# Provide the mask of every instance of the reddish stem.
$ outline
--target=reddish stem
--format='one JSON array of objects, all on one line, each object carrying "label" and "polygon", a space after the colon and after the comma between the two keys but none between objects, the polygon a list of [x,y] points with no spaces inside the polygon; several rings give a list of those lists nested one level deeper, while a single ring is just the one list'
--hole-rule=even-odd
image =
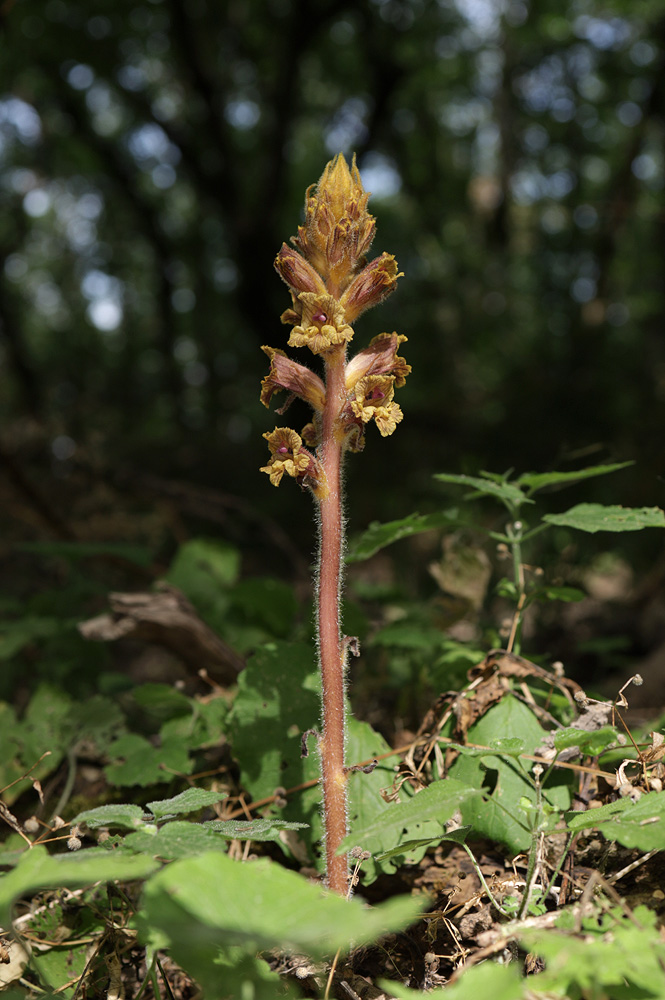
[{"label": "reddish stem", "polygon": [[332,890],[345,897],[348,890],[348,863],[346,855],[337,856],[337,851],[347,832],[346,775],[344,765],[346,719],[345,702],[344,653],[341,636],[340,599],[343,544],[344,538],[341,465],[342,461],[342,446],[335,433],[335,423],[345,399],[345,346],[341,345],[326,355],[326,402],[323,414],[322,441],[319,456],[326,474],[329,494],[320,504],[320,554],[317,603],[320,666],[322,681],[323,734],[320,743],[323,796],[327,883]]}]

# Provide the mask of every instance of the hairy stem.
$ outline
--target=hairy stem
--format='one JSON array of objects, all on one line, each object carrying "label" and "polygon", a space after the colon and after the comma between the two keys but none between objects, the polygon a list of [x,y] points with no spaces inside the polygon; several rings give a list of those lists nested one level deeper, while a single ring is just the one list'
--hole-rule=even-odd
[{"label": "hairy stem", "polygon": [[335,423],[345,398],[345,348],[341,346],[326,355],[326,402],[323,418],[322,442],[319,454],[325,472],[330,494],[320,502],[320,556],[317,601],[319,651],[322,686],[323,735],[320,741],[327,882],[331,889],[341,895],[346,895],[348,888],[348,863],[346,855],[337,857],[337,850],[347,831],[346,776],[344,761],[346,720],[345,703],[344,652],[341,635],[340,606],[341,575],[344,540],[342,481],[341,473],[342,447],[335,433]]}]

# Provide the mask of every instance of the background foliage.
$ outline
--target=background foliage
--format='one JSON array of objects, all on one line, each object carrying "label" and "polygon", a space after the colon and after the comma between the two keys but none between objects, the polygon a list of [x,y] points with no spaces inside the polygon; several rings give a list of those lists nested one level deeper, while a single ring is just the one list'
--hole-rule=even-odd
[{"label": "background foliage", "polygon": [[[160,0],[153,2],[18,1],[3,4],[0,76],[0,312],[2,461],[16,491],[37,493],[32,518],[51,534],[86,536],[105,488],[223,522],[238,542],[273,547],[251,518],[269,507],[299,525],[298,553],[309,553],[308,500],[272,490],[256,470],[265,458],[260,433],[273,423],[257,402],[257,384],[266,367],[260,344],[284,345],[278,317],[288,298],[271,265],[276,249],[295,232],[304,190],[336,151],[356,152],[380,227],[375,249],[393,251],[406,275],[388,306],[361,321],[357,339],[394,327],[409,336],[408,357],[415,370],[401,400],[408,419],[389,443],[375,441],[349,468],[356,526],[432,503],[431,469],[561,468],[583,457],[640,460],[625,502],[660,503],[662,448],[654,428],[664,425],[665,349],[663,342],[663,145],[665,8],[661,0],[546,0],[537,4],[514,0],[373,0],[359,4],[326,0]],[[83,486],[97,499],[73,518],[69,503]],[[389,490],[376,490],[388,461],[393,468]],[[106,534],[117,542],[127,527],[118,522]],[[23,517],[10,528],[33,537]]]}]

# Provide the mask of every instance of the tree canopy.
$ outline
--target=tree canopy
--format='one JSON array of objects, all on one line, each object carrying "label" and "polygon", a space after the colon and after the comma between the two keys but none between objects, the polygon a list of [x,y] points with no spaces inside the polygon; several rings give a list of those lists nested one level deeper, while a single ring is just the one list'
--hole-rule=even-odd
[{"label": "tree canopy", "polygon": [[[359,321],[358,342],[385,330],[407,334],[413,373],[402,398],[407,419],[390,441],[370,440],[365,456],[348,464],[361,520],[406,509],[401,497],[427,504],[434,470],[574,467],[579,458],[640,460],[631,501],[652,502],[663,452],[657,431],[665,417],[663,117],[665,109],[665,6],[661,0],[545,0],[536,4],[520,0],[370,0],[361,4],[334,0],[155,0],[148,2],[36,0],[3,5],[0,74],[0,342],[4,372],[1,405],[3,462],[19,477],[31,463],[63,479],[74,469],[138,483],[150,473],[192,480],[265,507],[277,499],[257,469],[266,459],[261,432],[274,425],[258,402],[258,381],[267,369],[260,345],[286,346],[279,318],[289,295],[271,266],[276,252],[296,231],[304,191],[335,152],[355,153],[379,228],[372,252],[394,252],[405,275],[388,305]],[[377,497],[376,483],[394,481],[393,495]]]}]

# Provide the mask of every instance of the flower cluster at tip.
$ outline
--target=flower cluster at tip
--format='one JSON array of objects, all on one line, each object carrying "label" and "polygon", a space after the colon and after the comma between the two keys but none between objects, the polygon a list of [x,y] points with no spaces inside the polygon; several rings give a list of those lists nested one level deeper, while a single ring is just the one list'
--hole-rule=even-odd
[{"label": "flower cluster at tip", "polygon": [[[293,327],[287,344],[292,347],[307,347],[315,355],[321,355],[328,365],[344,364],[344,391],[335,402],[333,437],[346,450],[358,452],[364,448],[366,425],[373,419],[382,436],[390,435],[404,416],[394,397],[395,390],[403,385],[411,368],[397,352],[407,336],[382,332],[347,363],[346,346],[354,336],[353,323],[363,312],[383,301],[395,288],[400,274],[394,256],[384,253],[368,263],[365,256],[375,235],[375,220],[367,211],[368,193],[364,191],[354,157],[350,169],[342,153],[328,163],[318,183],[307,190],[304,223],[293,240],[296,250],[283,243],[274,263],[277,271],[289,287],[293,304],[281,316],[282,322]],[[269,347],[262,348],[270,360],[270,371],[262,381],[261,401],[268,407],[273,394],[286,390],[288,396],[277,412],[283,414],[296,396],[306,401],[313,409],[313,419],[299,434],[286,427],[265,434],[271,453],[270,462],[262,468],[276,486],[286,473],[323,500],[329,493],[320,460],[305,445],[314,449],[320,446],[326,408],[326,385],[311,369],[290,359],[283,351]]]}]

